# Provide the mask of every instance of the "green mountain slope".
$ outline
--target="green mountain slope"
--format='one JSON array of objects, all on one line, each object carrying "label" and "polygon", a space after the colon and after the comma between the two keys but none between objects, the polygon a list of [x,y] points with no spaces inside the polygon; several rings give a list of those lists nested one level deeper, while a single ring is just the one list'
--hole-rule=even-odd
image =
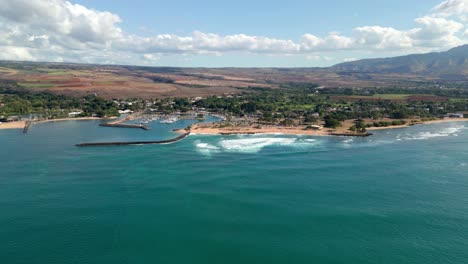
[{"label": "green mountain slope", "polygon": [[418,74],[422,74],[441,77],[448,79],[467,79],[468,73],[468,44],[457,47],[445,52],[436,52],[424,54],[419,54],[396,57],[376,59],[366,59],[357,61],[338,64],[332,67],[333,70],[339,72],[353,72],[376,73]]}]

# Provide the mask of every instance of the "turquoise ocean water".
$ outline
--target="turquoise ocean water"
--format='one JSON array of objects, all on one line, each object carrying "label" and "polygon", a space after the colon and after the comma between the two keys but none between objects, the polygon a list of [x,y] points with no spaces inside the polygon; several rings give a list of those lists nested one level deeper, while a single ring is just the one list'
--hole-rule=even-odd
[{"label": "turquoise ocean water", "polygon": [[193,135],[176,144],[118,147],[76,148],[74,144],[82,142],[128,140],[155,140],[173,137],[171,129],[188,125],[190,120],[168,125],[153,123],[151,131],[97,127],[99,121],[69,121],[57,123],[35,124],[26,136],[19,130],[0,130],[0,263],[61,263],[371,263],[468,263],[468,123],[447,123],[381,131],[368,138],[308,137],[277,135],[233,136],[209,136]]}]

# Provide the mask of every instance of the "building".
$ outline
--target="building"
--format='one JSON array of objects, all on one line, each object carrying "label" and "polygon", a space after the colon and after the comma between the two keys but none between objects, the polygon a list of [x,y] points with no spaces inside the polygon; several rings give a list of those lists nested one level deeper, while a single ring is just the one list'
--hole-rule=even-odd
[{"label": "building", "polygon": [[18,116],[12,116],[8,117],[6,121],[9,122],[21,121],[20,120],[22,119]]},{"label": "building", "polygon": [[76,112],[72,112],[68,113],[68,117],[75,117],[83,113],[81,112],[83,111],[74,111]]},{"label": "building", "polygon": [[464,114],[460,113],[451,113],[447,115],[449,119],[450,118],[464,118]]},{"label": "building", "polygon": [[129,114],[134,112],[128,109],[126,110],[120,110],[118,111],[120,115],[121,114]]}]

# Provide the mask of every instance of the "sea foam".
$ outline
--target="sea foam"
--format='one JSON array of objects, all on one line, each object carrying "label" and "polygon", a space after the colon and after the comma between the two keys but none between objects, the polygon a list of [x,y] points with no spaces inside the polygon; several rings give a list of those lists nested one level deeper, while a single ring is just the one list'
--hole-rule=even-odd
[{"label": "sea foam", "polygon": [[296,138],[288,138],[266,137],[260,138],[251,138],[231,139],[223,140],[219,143],[223,150],[231,152],[245,152],[254,153],[258,152],[264,148],[268,146],[276,145],[278,146],[285,145],[289,145],[293,144],[296,140]]},{"label": "sea foam", "polygon": [[400,139],[407,140],[427,140],[432,138],[443,137],[454,136],[458,136],[458,134],[461,130],[465,129],[465,126],[457,125],[459,126],[455,126],[442,129],[436,132],[420,132],[413,135],[408,135],[404,137]]},{"label": "sea foam", "polygon": [[219,152],[238,153],[257,153],[263,149],[270,146],[304,147],[317,145],[319,142],[315,139],[306,139],[294,137],[272,137],[264,136],[260,137],[252,136],[241,136],[238,138],[230,139],[222,138],[218,141],[213,143],[213,142],[208,143],[197,140],[195,143],[196,148],[200,153],[207,154],[211,154]]}]

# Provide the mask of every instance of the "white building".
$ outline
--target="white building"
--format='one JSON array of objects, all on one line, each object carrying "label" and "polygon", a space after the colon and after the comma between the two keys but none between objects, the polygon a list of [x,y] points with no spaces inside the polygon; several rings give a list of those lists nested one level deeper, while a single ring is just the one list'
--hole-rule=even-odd
[{"label": "white building", "polygon": [[72,112],[68,113],[68,116],[71,117],[75,117],[83,113],[81,112],[83,111],[74,111],[76,112]]}]

